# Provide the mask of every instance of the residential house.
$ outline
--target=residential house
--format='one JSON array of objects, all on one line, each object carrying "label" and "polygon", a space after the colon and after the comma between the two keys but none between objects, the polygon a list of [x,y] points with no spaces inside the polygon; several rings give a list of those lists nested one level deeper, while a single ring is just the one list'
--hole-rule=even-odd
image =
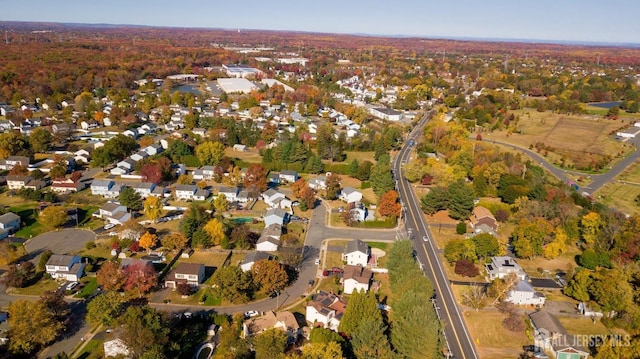
[{"label": "residential house", "polygon": [[9,191],[10,190],[18,190],[22,188],[26,187],[29,182],[33,181],[33,178],[29,176],[21,175],[8,175],[6,178],[7,183]]},{"label": "residential house", "polygon": [[587,303],[583,302],[579,302],[577,306],[578,311],[581,315],[589,317],[602,317],[603,313],[599,311],[596,311],[592,309],[587,306]]},{"label": "residential house", "polygon": [[154,144],[146,147],[142,150],[144,151],[149,155],[151,156],[156,155],[164,151],[163,147],[162,146],[158,144]]},{"label": "residential house", "polygon": [[237,201],[240,203],[247,203],[255,199],[254,194],[250,191],[246,189],[242,189],[238,194],[237,197]]},{"label": "residential house", "polygon": [[543,306],[545,302],[545,297],[542,293],[536,292],[531,284],[526,280],[520,280],[515,287],[508,291],[505,301],[518,305],[526,305]]},{"label": "residential house", "polygon": [[21,217],[11,211],[0,216],[0,239],[3,239],[7,237],[11,234],[16,232],[20,229],[21,221]]},{"label": "residential house", "polygon": [[375,117],[389,121],[400,121],[402,118],[402,112],[397,111],[389,108],[379,107],[375,108],[371,108],[369,109],[369,113]]},{"label": "residential house", "polygon": [[298,174],[296,171],[286,170],[282,170],[279,174],[280,183],[281,182],[287,182],[292,183],[298,180]]},{"label": "residential house", "polygon": [[77,281],[82,277],[85,265],[80,256],[69,255],[53,254],[46,263],[46,273],[55,279],[63,279],[69,281]]},{"label": "residential house", "polygon": [[279,208],[274,208],[272,209],[268,209],[264,217],[265,227],[268,227],[273,224],[278,224],[282,226],[287,222],[288,218],[288,213],[283,210]]},{"label": "residential house", "polygon": [[358,291],[368,292],[370,285],[373,275],[373,271],[361,266],[347,265],[344,267],[343,278],[343,291],[347,294],[351,294]]},{"label": "residential house", "polygon": [[232,146],[234,151],[242,152],[246,152],[247,150],[247,146],[245,145],[240,144],[236,144]]},{"label": "residential house", "polygon": [[38,180],[32,179],[34,180],[31,180],[23,187],[27,189],[39,190],[45,187],[46,187],[47,184],[43,181],[42,180]]},{"label": "residential house", "polygon": [[254,264],[259,261],[264,260],[270,260],[272,257],[268,254],[262,251],[252,251],[245,255],[240,265],[243,272],[247,272],[250,271]]},{"label": "residential house", "polygon": [[327,186],[326,185],[326,176],[324,175],[320,175],[309,180],[308,182],[308,186],[313,189],[316,190],[326,190]]},{"label": "residential house", "polygon": [[91,189],[92,195],[98,195],[102,196],[106,198],[114,198],[118,197],[122,189],[122,184],[115,185],[117,184],[112,180],[94,180],[91,185]]},{"label": "residential house", "polygon": [[24,156],[10,156],[2,161],[5,163],[0,163],[0,169],[9,170],[13,169],[14,166],[19,165],[24,166],[22,167],[27,168],[29,166],[30,162],[29,158]]},{"label": "residential house", "polygon": [[218,196],[223,195],[226,197],[227,201],[231,203],[237,201],[237,196],[239,191],[238,187],[234,187],[220,186],[218,189]]},{"label": "residential house", "polygon": [[100,124],[95,120],[83,120],[80,124],[81,128],[86,131],[87,130],[94,129],[100,127]]},{"label": "residential house", "polygon": [[198,187],[195,185],[177,185],[175,189],[175,196],[177,200],[181,200],[188,201],[194,200],[197,192],[198,192]]},{"label": "residential house", "polygon": [[296,342],[300,333],[300,328],[294,315],[288,311],[277,312],[269,311],[264,316],[248,319],[243,322],[243,337],[248,337],[259,334],[269,329],[279,329],[285,332],[287,336],[287,342],[292,343]]},{"label": "residential house", "polygon": [[90,163],[91,158],[90,154],[91,155],[89,151],[85,149],[81,149],[73,153],[75,162],[77,163],[81,162],[86,164]]},{"label": "residential house", "polygon": [[52,126],[52,131],[54,135],[62,135],[66,136],[70,135],[74,130],[75,132],[75,125],[67,123],[57,123]]},{"label": "residential house", "polygon": [[206,134],[206,129],[204,128],[194,128],[192,131],[193,134],[196,135],[200,136],[200,137],[204,138]]},{"label": "residential house", "polygon": [[346,187],[341,190],[339,198],[349,204],[352,203],[356,203],[361,201],[363,196],[361,192],[356,190],[352,187]]},{"label": "residential house", "polygon": [[348,242],[346,246],[345,251],[342,258],[348,265],[366,267],[369,260],[370,253],[370,249],[368,245],[361,240],[357,239]]},{"label": "residential house", "polygon": [[94,215],[95,216],[103,219],[112,224],[117,224],[121,225],[131,219],[131,214],[128,212],[127,207],[119,204],[108,202],[103,205]]},{"label": "residential house", "polygon": [[306,305],[306,311],[305,315],[306,321],[310,323],[315,327],[322,327],[337,331],[341,319],[346,311],[347,303],[345,299],[336,295],[322,291],[319,291],[317,294],[313,295],[312,300],[308,301]]},{"label": "residential house", "polygon": [[263,200],[269,207],[274,208],[278,208],[277,203],[279,198],[286,198],[285,194],[282,193],[274,189],[270,188],[261,194]]},{"label": "residential house", "polygon": [[256,243],[256,250],[264,252],[273,252],[278,250],[280,244],[280,240],[282,233],[282,224],[274,223],[264,228],[259,238]]},{"label": "residential house", "polygon": [[150,156],[149,155],[146,151],[144,151],[142,150],[135,153],[130,156],[130,159],[136,162],[138,162]]},{"label": "residential house", "polygon": [[193,179],[198,181],[201,180],[210,180],[214,178],[216,171],[218,171],[221,175],[223,171],[221,168],[216,168],[216,166],[204,166],[203,168],[197,169],[193,172]]},{"label": "residential house", "polygon": [[534,346],[549,352],[557,359],[587,359],[589,356],[589,351],[582,346],[584,339],[580,337],[569,334],[557,318],[545,310],[540,310],[528,315],[531,320],[531,324],[533,328]]},{"label": "residential house", "polygon": [[122,134],[129,137],[134,138],[134,139],[138,137],[138,133],[137,129],[133,128],[131,129],[125,130]]},{"label": "residential house", "polygon": [[482,230],[480,228],[481,225],[485,225],[492,229],[496,233],[498,228],[498,223],[496,219],[490,211],[486,208],[482,206],[476,206],[473,210],[470,220],[471,225],[474,231]]},{"label": "residential house", "polygon": [[487,272],[490,281],[498,278],[502,279],[509,274],[513,273],[522,281],[527,280],[527,275],[518,264],[514,258],[506,256],[499,256],[495,257],[491,257],[491,262],[484,265]]},{"label": "residential house", "polygon": [[171,288],[176,288],[177,284],[181,283],[185,283],[190,285],[196,287],[204,281],[205,273],[205,268],[204,264],[196,263],[190,263],[180,262],[169,274],[165,280],[165,286]]},{"label": "residential house", "polygon": [[75,181],[70,178],[57,178],[52,181],[51,189],[53,192],[60,193],[68,193],[77,192],[85,188],[85,183],[79,180]]},{"label": "residential house", "polygon": [[123,340],[119,338],[114,339],[103,342],[103,349],[105,358],[115,357],[120,358],[131,358],[132,354],[130,350]]},{"label": "residential house", "polygon": [[139,183],[136,183],[130,186],[136,192],[143,198],[145,198],[152,195],[152,193],[156,187],[155,183],[149,182],[143,182]]},{"label": "residential house", "polygon": [[278,172],[270,172],[267,179],[268,179],[268,183],[277,184],[281,183],[280,182],[280,177]]},{"label": "residential house", "polygon": [[359,206],[354,208],[350,209],[351,214],[353,219],[354,220],[358,222],[363,222],[367,220],[368,212],[367,208],[363,206]]}]

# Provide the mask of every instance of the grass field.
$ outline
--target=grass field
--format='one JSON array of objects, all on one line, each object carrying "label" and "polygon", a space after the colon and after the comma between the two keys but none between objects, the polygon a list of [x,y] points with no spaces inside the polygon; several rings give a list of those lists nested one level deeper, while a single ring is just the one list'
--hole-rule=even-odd
[{"label": "grass field", "polygon": [[630,123],[623,121],[606,120],[599,116],[592,116],[586,115],[574,116],[545,112],[541,113],[536,111],[527,109],[514,112],[520,119],[518,126],[519,133],[510,133],[506,130],[502,130],[483,134],[485,140],[497,140],[523,147],[528,147],[537,143],[542,143],[547,148],[541,152],[550,162],[570,168],[585,169],[597,163],[607,164],[633,150],[631,145],[615,140],[611,134]]},{"label": "grass field", "polygon": [[609,207],[615,208],[629,215],[636,215],[640,214],[640,207],[635,203],[635,199],[640,193],[640,186],[636,185],[611,182],[606,184],[595,193],[597,199]]},{"label": "grass field", "polygon": [[639,185],[640,183],[640,162],[636,162],[630,166],[623,172],[616,178],[623,181],[638,183]]},{"label": "grass field", "polygon": [[[226,252],[222,253],[213,252],[195,251],[190,258],[181,258],[178,262],[195,263],[201,263],[208,267],[214,267],[218,268],[222,266],[224,262],[228,255]],[[233,254],[231,259],[233,264],[233,256],[238,256],[242,259],[242,254]]]},{"label": "grass field", "polygon": [[506,316],[497,311],[489,310],[484,311],[464,311],[462,315],[466,323],[471,338],[474,342],[480,358],[492,358],[496,359],[501,358],[516,358],[523,350],[523,346],[532,344],[529,340],[524,332],[512,332],[506,329],[501,325]]},{"label": "grass field", "polygon": [[103,349],[103,340],[91,339],[83,349],[75,358],[82,359],[97,358],[102,357]]},{"label": "grass field", "polygon": [[553,275],[557,271],[563,271],[570,273],[577,265],[574,257],[582,252],[573,246],[568,246],[567,251],[555,259],[547,259],[540,257],[533,259],[518,259],[518,263],[523,269],[527,273],[532,276],[542,276],[543,273],[540,273],[539,269],[544,269],[549,270]]},{"label": "grass field", "polygon": [[59,283],[53,279],[42,279],[28,287],[22,288],[11,288],[10,291],[11,294],[32,295],[39,295],[37,296],[43,295],[45,291],[55,291],[59,287]]},{"label": "grass field", "polygon": [[233,150],[230,146],[225,149],[225,155],[230,158],[236,158],[249,163],[261,163],[262,159],[260,155],[258,150],[254,148],[247,148],[247,151],[242,152]]},{"label": "grass field", "polygon": [[591,318],[581,317],[575,317],[557,316],[558,319],[565,328],[568,333],[576,335],[607,335],[612,333],[609,329],[604,326],[601,321],[597,319],[594,322]]}]

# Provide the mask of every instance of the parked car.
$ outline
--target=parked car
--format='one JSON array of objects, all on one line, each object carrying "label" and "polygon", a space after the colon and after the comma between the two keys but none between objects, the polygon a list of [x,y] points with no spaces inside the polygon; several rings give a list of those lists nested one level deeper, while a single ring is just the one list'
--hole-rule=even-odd
[{"label": "parked car", "polygon": [[69,283],[66,287],[66,290],[69,291],[71,291],[77,287],[79,283],[77,282],[73,282]]},{"label": "parked car", "polygon": [[107,224],[104,227],[105,230],[108,230],[115,227],[115,224],[111,223]]},{"label": "parked car", "polygon": [[244,315],[247,319],[248,318],[259,316],[259,312],[255,310],[252,310],[245,312]]}]

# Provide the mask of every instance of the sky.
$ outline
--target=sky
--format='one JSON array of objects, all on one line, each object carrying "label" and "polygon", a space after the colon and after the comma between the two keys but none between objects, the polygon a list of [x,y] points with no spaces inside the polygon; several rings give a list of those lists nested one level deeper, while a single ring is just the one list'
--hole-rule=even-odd
[{"label": "sky", "polygon": [[0,0],[0,21],[29,21],[97,24],[116,24],[233,29],[289,30],[296,31],[356,34],[456,38],[544,40],[552,41],[624,43],[640,44],[640,0],[482,0],[321,0],[245,0],[241,1],[225,0],[28,0]]}]

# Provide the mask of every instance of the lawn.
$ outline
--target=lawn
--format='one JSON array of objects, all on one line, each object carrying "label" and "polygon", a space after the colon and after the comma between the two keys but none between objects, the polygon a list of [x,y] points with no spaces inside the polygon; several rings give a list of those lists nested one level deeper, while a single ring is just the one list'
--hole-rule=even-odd
[{"label": "lawn", "polygon": [[318,287],[317,290],[328,292],[338,293],[338,294],[342,293],[343,288],[339,281],[339,277],[335,276],[331,276],[326,278],[322,278]]},{"label": "lawn", "polygon": [[575,317],[557,316],[558,319],[565,328],[568,333],[576,335],[608,335],[613,333],[609,329],[605,327],[599,319],[593,320],[591,318],[581,317]]},{"label": "lawn", "polygon": [[617,179],[624,181],[638,183],[640,183],[640,163],[636,162],[630,166],[623,172],[619,175]]},{"label": "lawn", "polygon": [[621,183],[609,182],[599,189],[595,194],[598,201],[609,207],[618,209],[624,213],[632,216],[640,214],[640,207],[635,203],[635,199],[640,193],[640,186],[636,185]]},{"label": "lawn", "polygon": [[262,158],[260,155],[258,150],[254,148],[247,148],[247,151],[242,152],[233,150],[230,146],[225,149],[225,155],[230,158],[236,158],[249,163],[262,163]]},{"label": "lawn", "polygon": [[[480,358],[513,358],[523,351],[523,346],[532,344],[524,332],[513,332],[506,329],[502,326],[502,321],[507,317],[494,310],[472,311],[463,311],[462,316],[466,323],[470,336],[476,347]],[[454,340],[452,337],[448,340]]]},{"label": "lawn", "polygon": [[558,271],[563,271],[569,274],[577,265],[575,262],[575,256],[581,253],[578,249],[573,246],[569,246],[566,252],[554,259],[547,259],[540,257],[533,259],[518,259],[518,263],[523,269],[526,272],[531,276],[536,277],[543,276],[539,269],[549,270],[553,274]]},{"label": "lawn", "polygon": [[80,282],[82,287],[78,292],[77,292],[75,296],[79,298],[86,298],[90,296],[92,294],[98,289],[98,285],[97,281],[95,277],[83,277]]},{"label": "lawn", "polygon": [[82,359],[97,358],[102,357],[103,347],[103,340],[91,339],[86,345],[83,349],[75,358]]},{"label": "lawn", "polygon": [[60,283],[53,279],[47,279],[43,278],[30,286],[23,288],[11,288],[7,291],[12,294],[29,295],[34,295],[39,296],[43,295],[45,291],[55,291],[59,287]]},{"label": "lawn", "polygon": [[563,162],[568,168],[587,168],[593,163],[609,163],[633,150],[632,145],[615,140],[609,134],[626,125],[621,121],[606,120],[599,116],[577,115],[573,116],[548,112],[541,113],[530,109],[513,111],[520,119],[518,125],[519,133],[510,133],[506,130],[483,133],[483,140],[497,140],[526,148],[537,143],[542,143],[547,149],[541,152],[550,162],[560,166]]},{"label": "lawn", "polygon": [[37,211],[35,202],[22,202],[21,204],[10,207],[10,211],[20,216],[23,224],[23,227],[16,233],[16,237],[24,238],[28,239],[38,235],[48,230],[42,224],[37,221]]},{"label": "lawn", "polygon": [[392,295],[389,279],[389,274],[375,273],[373,276],[373,280],[379,282],[380,284],[378,291],[378,298],[379,302],[384,304],[388,304],[390,296]]},{"label": "lawn", "polygon": [[[228,256],[228,252],[210,252],[200,251],[196,250],[191,256],[190,258],[183,258],[179,259],[179,262],[194,263],[201,263],[208,267],[213,267],[218,268],[222,266]],[[240,257],[244,255],[240,254],[234,254],[231,258],[232,262],[234,260],[233,256]]]}]

